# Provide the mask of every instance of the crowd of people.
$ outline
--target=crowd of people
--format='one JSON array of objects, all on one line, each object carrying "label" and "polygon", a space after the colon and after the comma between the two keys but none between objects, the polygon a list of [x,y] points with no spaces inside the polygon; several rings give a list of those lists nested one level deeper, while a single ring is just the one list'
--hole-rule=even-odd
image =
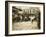
[{"label": "crowd of people", "polygon": [[[38,20],[40,15],[39,14],[40,14],[39,11],[37,8],[36,9],[34,8],[34,9],[32,8],[32,9],[23,9],[24,10],[14,7],[12,8],[12,18],[13,18],[13,22],[15,21],[15,22],[22,22],[22,21],[33,21],[33,20]],[[38,14],[38,15],[37,15]]]}]

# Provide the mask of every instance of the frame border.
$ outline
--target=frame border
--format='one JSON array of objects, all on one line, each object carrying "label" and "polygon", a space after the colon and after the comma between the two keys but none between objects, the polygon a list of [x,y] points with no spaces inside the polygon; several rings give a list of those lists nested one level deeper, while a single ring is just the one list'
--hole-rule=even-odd
[{"label": "frame border", "polygon": [[[45,3],[37,2],[30,2],[18,1],[5,1],[5,36],[15,36],[24,35],[34,35],[41,34],[45,34]],[[19,34],[11,34],[9,35],[8,32],[8,2],[12,2],[16,3],[14,2],[19,3],[24,3],[31,4],[29,3],[34,4],[42,4],[43,6],[43,13],[44,11],[43,16],[44,16],[43,19],[43,24],[44,24],[43,28],[43,32],[41,33],[31,33]]]}]

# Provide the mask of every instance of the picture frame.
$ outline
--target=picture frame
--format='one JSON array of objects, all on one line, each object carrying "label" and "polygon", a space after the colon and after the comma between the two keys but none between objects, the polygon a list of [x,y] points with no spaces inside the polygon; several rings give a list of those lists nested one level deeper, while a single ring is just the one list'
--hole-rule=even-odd
[{"label": "picture frame", "polygon": [[12,36],[25,35],[32,35],[41,34],[45,34],[45,3],[35,2],[31,2],[17,1],[5,1],[5,36]]}]

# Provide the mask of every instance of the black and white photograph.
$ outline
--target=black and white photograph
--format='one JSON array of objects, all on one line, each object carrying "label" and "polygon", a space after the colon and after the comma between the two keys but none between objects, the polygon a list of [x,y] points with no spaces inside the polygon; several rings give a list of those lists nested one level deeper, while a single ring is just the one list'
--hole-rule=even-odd
[{"label": "black and white photograph", "polygon": [[[19,35],[20,34],[20,35],[22,34],[23,35],[24,34],[25,35],[25,34],[43,34],[44,33],[44,14],[45,12],[44,12],[44,3],[35,3],[35,2],[33,3],[33,2],[30,2],[30,3],[29,2],[7,2],[8,5],[8,8],[6,4],[6,7],[7,9],[6,9],[6,13],[9,13],[6,16],[8,16],[7,22],[8,21],[8,25],[6,25],[7,27],[6,26],[7,30],[6,30],[7,32],[6,33],[7,35]],[[8,31],[7,30],[8,30]]]},{"label": "black and white photograph", "polygon": [[37,7],[31,7],[21,6],[15,7],[17,6],[12,6],[12,27],[13,25],[12,29],[15,30],[28,30],[35,29],[33,30],[37,29],[40,29],[40,9]]}]

